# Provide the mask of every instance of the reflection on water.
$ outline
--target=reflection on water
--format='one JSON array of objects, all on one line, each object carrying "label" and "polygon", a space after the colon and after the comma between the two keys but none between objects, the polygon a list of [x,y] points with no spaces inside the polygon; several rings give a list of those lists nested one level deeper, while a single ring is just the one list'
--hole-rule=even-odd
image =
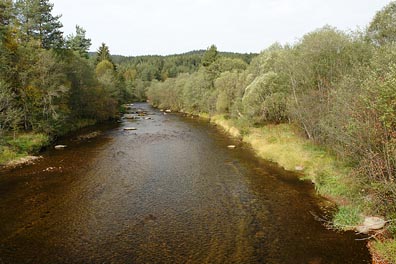
[{"label": "reflection on water", "polygon": [[[311,214],[322,214],[318,204],[327,203],[315,196],[311,184],[298,180],[296,176],[268,163],[256,159],[249,148],[236,142],[238,149],[229,150],[230,139],[208,124],[173,115],[163,115],[144,104],[139,106],[152,112],[152,120],[126,120],[120,127],[112,128],[97,138],[82,142],[66,139],[60,141],[70,147],[62,151],[51,150],[43,154],[45,158],[36,165],[10,171],[3,171],[0,175],[0,263],[273,263],[369,263],[369,255],[364,242],[357,241],[353,233],[337,233],[325,229]],[[134,126],[137,131],[124,131],[121,127]]]}]

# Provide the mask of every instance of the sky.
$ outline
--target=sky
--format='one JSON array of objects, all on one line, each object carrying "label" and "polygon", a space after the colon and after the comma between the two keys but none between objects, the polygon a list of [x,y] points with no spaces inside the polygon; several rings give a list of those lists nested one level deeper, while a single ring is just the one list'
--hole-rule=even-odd
[{"label": "sky", "polygon": [[293,43],[299,40],[303,35],[326,25],[330,25],[342,30],[353,30],[366,27],[377,12],[390,2],[389,0],[110,0],[50,0],[54,5],[53,15],[62,15],[63,30],[66,35],[75,32],[75,25],[81,26],[87,31],[87,35],[92,41],[91,51],[96,51],[102,42],[108,45],[112,54],[131,56],[144,55],[161,55],[176,54],[199,49],[205,49],[214,43],[220,51],[244,52],[260,52],[275,42],[286,43]]}]

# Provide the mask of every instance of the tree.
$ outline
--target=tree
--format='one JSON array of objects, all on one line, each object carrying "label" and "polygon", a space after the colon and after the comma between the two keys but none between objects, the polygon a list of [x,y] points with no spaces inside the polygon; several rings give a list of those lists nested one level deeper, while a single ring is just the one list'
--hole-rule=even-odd
[{"label": "tree", "polygon": [[17,21],[20,27],[20,31],[19,33],[21,42],[25,44],[32,41],[36,41],[40,47],[45,49],[60,48],[63,46],[63,32],[61,32],[62,25],[59,20],[61,16],[52,16],[53,5],[47,0],[19,0],[16,2],[17,16],[16,15]]},{"label": "tree", "polygon": [[202,64],[204,67],[208,67],[209,66],[214,62],[215,62],[218,56],[218,53],[217,48],[215,45],[211,45],[206,51],[203,56],[202,60]]},{"label": "tree", "polygon": [[2,43],[3,41],[6,36],[8,31],[9,31],[8,27],[11,22],[13,3],[11,0],[2,0],[0,3],[0,39]]},{"label": "tree", "polygon": [[77,25],[76,26],[76,35],[70,34],[67,38],[66,42],[67,48],[68,48],[79,53],[81,57],[88,58],[88,52],[91,45],[91,39],[87,38],[86,37],[86,31],[81,27]]},{"label": "tree", "polygon": [[16,131],[20,122],[22,113],[16,106],[15,103],[16,99],[9,86],[2,81],[0,81],[0,136],[3,131],[10,128]]},{"label": "tree", "polygon": [[368,28],[367,33],[367,38],[371,41],[376,45],[395,44],[396,42],[396,1],[393,1],[386,6],[380,11],[376,14],[374,18],[371,22]]},{"label": "tree", "polygon": [[96,63],[97,64],[98,64],[102,61],[106,60],[110,62],[114,65],[114,64],[111,59],[109,48],[105,43],[102,43],[97,52]]},{"label": "tree", "polygon": [[6,81],[10,83],[15,81],[16,75],[15,67],[14,63],[16,60],[15,58],[18,46],[12,29],[11,28],[12,21],[14,17],[13,14],[14,13],[13,2],[10,0],[4,0],[0,2],[0,78],[2,78]]}]

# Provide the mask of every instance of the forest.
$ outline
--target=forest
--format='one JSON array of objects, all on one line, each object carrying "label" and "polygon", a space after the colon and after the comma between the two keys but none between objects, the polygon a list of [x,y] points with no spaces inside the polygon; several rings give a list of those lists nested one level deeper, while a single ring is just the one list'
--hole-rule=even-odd
[{"label": "forest", "polygon": [[[214,44],[206,49],[177,55],[128,57],[111,55],[109,47],[103,43],[95,53],[90,52],[91,41],[82,27],[77,26],[74,34],[64,36],[59,15],[52,14],[53,6],[48,0],[0,0],[0,164],[39,150],[57,137],[86,126],[118,117],[124,103],[149,100],[154,107],[198,115],[217,116],[232,121],[246,136],[252,128],[277,127],[291,130],[342,163],[342,179],[329,185],[345,183],[347,187],[341,194],[330,191],[331,196],[347,196],[349,200],[340,210],[345,217],[340,226],[353,225],[361,214],[383,215],[390,223],[387,236],[392,237],[396,236],[396,226],[393,222],[396,218],[396,152],[396,2],[392,2],[377,13],[366,29],[346,32],[327,25],[303,36],[294,44],[283,44],[275,43],[258,54],[242,54],[218,51]],[[394,252],[396,246],[394,242],[378,244],[379,251]],[[322,174],[314,176],[317,186],[330,181],[331,175]]]}]

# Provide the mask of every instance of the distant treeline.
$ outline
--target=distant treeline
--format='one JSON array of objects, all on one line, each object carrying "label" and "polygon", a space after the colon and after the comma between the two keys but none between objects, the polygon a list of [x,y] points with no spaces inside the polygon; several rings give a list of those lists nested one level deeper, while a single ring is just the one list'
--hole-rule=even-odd
[{"label": "distant treeline", "polygon": [[[143,101],[146,100],[146,90],[152,81],[164,81],[170,78],[174,78],[183,73],[187,73],[191,74],[199,70],[201,63],[206,51],[204,50],[199,50],[197,51],[192,51],[182,54],[163,56],[154,55],[130,57],[115,55],[111,56],[112,60],[116,63],[119,71],[125,81],[126,89],[130,96],[129,100]],[[259,54],[245,54],[226,52],[219,52],[219,56],[227,58],[236,58],[242,60],[246,63],[250,63],[251,60]],[[91,55],[95,57],[96,53]]]},{"label": "distant treeline", "polygon": [[168,78],[164,81],[153,81],[147,92],[148,98],[155,106],[194,113],[222,114],[251,126],[270,124],[289,123],[297,125],[306,137],[319,144],[326,147],[342,159],[349,161],[354,170],[353,180],[364,182],[368,188],[360,191],[362,199],[370,199],[372,213],[382,214],[390,218],[396,217],[396,130],[396,3],[392,2],[378,13],[365,31],[345,32],[326,26],[305,35],[296,43],[292,45],[275,44],[265,50],[258,56],[249,61],[237,57],[231,58],[220,56],[214,46],[207,50],[198,71],[179,74],[177,78]]}]

